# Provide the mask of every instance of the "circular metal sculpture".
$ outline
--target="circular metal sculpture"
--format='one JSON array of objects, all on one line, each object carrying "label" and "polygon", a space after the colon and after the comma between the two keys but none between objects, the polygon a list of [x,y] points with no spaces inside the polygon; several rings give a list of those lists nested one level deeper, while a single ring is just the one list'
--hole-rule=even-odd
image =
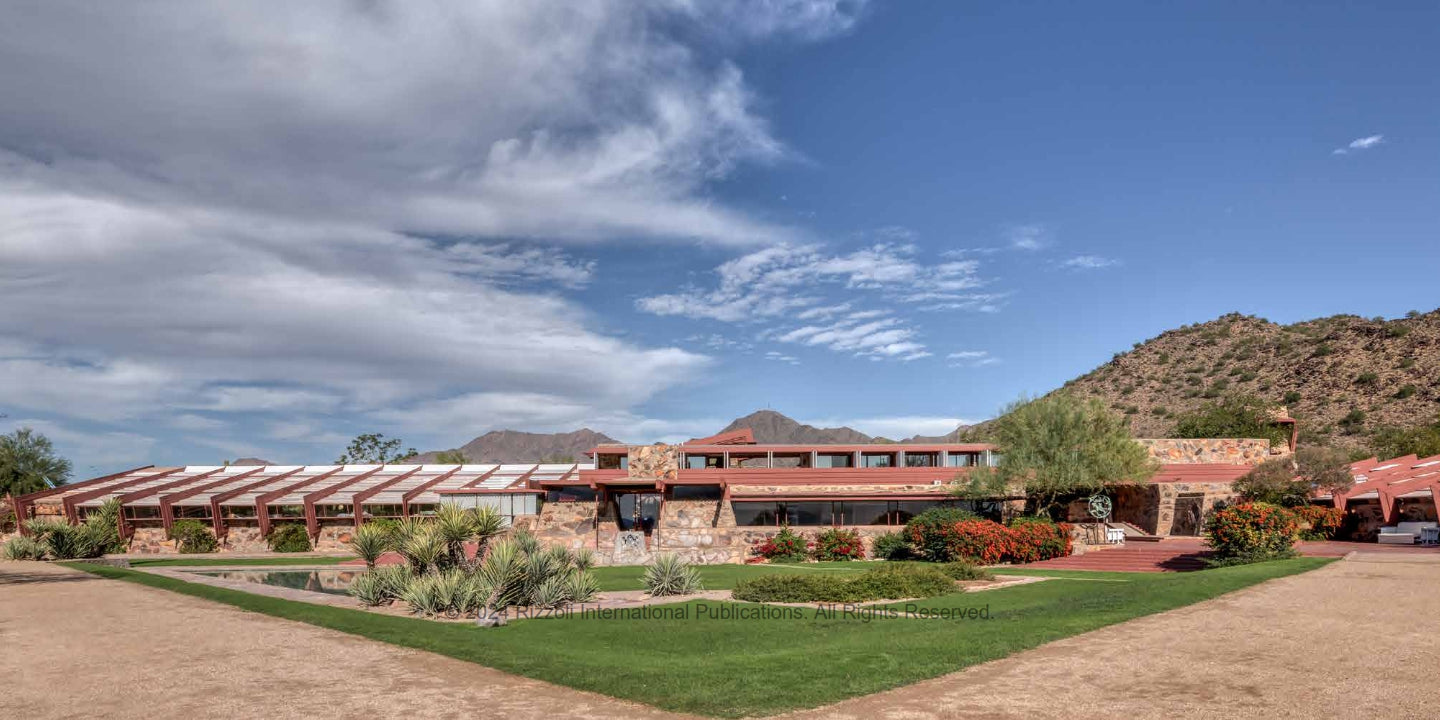
[{"label": "circular metal sculpture", "polygon": [[1091,496],[1088,500],[1088,512],[1095,519],[1103,521],[1110,517],[1113,509],[1112,501],[1109,497],[1102,494],[1098,494]]}]

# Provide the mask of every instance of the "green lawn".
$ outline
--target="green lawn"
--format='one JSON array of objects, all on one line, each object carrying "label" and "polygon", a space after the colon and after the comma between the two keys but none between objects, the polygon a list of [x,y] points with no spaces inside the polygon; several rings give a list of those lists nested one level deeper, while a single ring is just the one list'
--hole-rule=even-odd
[{"label": "green lawn", "polygon": [[355,559],[351,557],[275,557],[253,558],[226,558],[203,555],[197,555],[189,557],[145,559],[132,559],[129,564],[133,567],[176,567],[199,566],[267,566],[294,565],[333,565]]},{"label": "green lawn", "polygon": [[[1186,605],[1273,578],[1320,568],[1328,559],[1305,558],[1188,573],[1053,573],[1065,579],[977,593],[948,595],[916,603],[926,609],[985,608],[989,619],[884,619],[867,622],[851,617],[820,617],[813,611],[797,611],[798,617],[777,619],[719,619],[702,616],[702,609],[757,609],[755,605],[693,602],[669,607],[685,610],[685,617],[607,620],[575,617],[517,621],[503,628],[482,629],[466,624],[448,624],[282,600],[111,567],[76,563],[75,567],[100,575],[219,601],[246,609],[471,661],[516,674],[632,700],[676,711],[723,717],[772,714],[829,703],[926,679],[1099,627]],[[736,566],[705,568],[716,586],[752,571]],[[630,583],[630,576],[617,568],[606,570],[607,584]]]},{"label": "green lawn", "polygon": [[[857,574],[867,569],[878,567],[880,563],[854,562],[821,562],[790,565],[783,564],[743,565],[730,564],[696,566],[700,573],[706,590],[731,590],[739,580],[770,574],[820,573],[837,574]],[[608,566],[593,568],[591,572],[596,576],[602,591],[643,590],[641,579],[645,570],[644,566]]]}]

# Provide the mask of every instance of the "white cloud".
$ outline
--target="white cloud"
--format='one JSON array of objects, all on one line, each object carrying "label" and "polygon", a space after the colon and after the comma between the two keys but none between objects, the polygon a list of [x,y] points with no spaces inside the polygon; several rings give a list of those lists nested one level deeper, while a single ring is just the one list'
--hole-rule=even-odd
[{"label": "white cloud", "polygon": [[1001,363],[1000,359],[992,355],[989,351],[975,350],[964,350],[947,354],[946,359],[949,366],[954,368],[965,367],[977,368]]},{"label": "white cloud", "polygon": [[1344,155],[1356,151],[1361,151],[1370,149],[1380,144],[1384,143],[1384,136],[1380,134],[1376,134],[1355,139],[1346,146],[1333,150],[1331,154],[1338,155]]},{"label": "white cloud", "polygon": [[1064,268],[1084,270],[1087,269],[1096,269],[1114,266],[1120,264],[1120,260],[1094,255],[1077,255],[1060,262],[1059,265]]},{"label": "white cloud", "polygon": [[768,361],[774,361],[781,362],[793,365],[797,365],[801,364],[798,358],[776,351],[769,351],[764,354],[764,359]]},{"label": "white cloud", "polygon": [[84,479],[93,474],[95,467],[136,467],[146,464],[156,440],[152,437],[136,433],[120,431],[83,431],[62,423],[39,419],[0,419],[0,427],[7,433],[19,428],[28,427],[45,436],[53,442],[57,454],[75,461],[72,480]]},{"label": "white cloud", "polygon": [[0,88],[7,109],[0,119],[0,235],[0,397],[18,406],[109,422],[184,412],[179,429],[206,431],[205,413],[315,413],[423,406],[446,397],[547,397],[570,408],[629,408],[705,366],[705,356],[672,347],[643,347],[596,330],[593,318],[559,292],[590,284],[597,264],[555,244],[638,237],[742,245],[797,241],[796,230],[749,217],[710,198],[706,186],[744,164],[776,162],[789,154],[760,114],[743,75],[725,55],[746,42],[819,39],[848,31],[864,8],[859,2],[694,3],[666,1],[578,5],[560,0],[416,3],[323,1],[269,6],[198,2],[164,5],[53,2],[30,5],[0,24]]},{"label": "white cloud", "polygon": [[1016,225],[1007,229],[1006,234],[1009,246],[1015,249],[1027,251],[1034,251],[1042,249],[1052,244],[1049,230],[1043,225],[1037,224]]}]

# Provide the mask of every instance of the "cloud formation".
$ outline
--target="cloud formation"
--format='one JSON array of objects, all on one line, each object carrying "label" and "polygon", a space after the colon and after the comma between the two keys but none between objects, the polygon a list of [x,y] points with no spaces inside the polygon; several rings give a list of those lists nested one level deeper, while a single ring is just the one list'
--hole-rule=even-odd
[{"label": "cloud formation", "polygon": [[1355,139],[1345,146],[1332,151],[1332,155],[1345,155],[1354,152],[1367,150],[1384,143],[1384,136],[1380,134],[1376,134]]},{"label": "cloud formation", "polygon": [[[584,423],[609,408],[633,406],[706,365],[706,356],[674,347],[646,347],[606,334],[564,292],[588,286],[597,268],[576,245],[620,238],[689,239],[746,247],[795,240],[793,229],[753,219],[705,196],[706,186],[742,165],[777,162],[789,153],[758,112],[745,78],[724,53],[746,42],[815,40],[848,31],[864,8],[859,2],[776,1],[763,3],[388,2],[97,4],[59,1],[12,7],[0,29],[0,94],[10,99],[0,124],[0,392],[9,404],[64,416],[112,423],[182,409],[172,425],[193,432],[213,431],[231,414],[354,412],[404,421],[405,412],[472,410],[466,426],[521,424],[539,414]],[[326,437],[289,426],[268,434],[277,441]],[[550,403],[538,411],[516,400]]]}]

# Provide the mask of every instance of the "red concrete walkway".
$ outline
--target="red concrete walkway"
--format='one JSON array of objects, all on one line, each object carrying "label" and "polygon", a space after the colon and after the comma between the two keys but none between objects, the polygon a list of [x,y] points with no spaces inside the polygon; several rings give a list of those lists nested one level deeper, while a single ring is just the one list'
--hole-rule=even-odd
[{"label": "red concrete walkway", "polygon": [[[1201,538],[1170,538],[1156,542],[1131,542],[1119,547],[1091,551],[1083,554],[1028,564],[1023,567],[1058,569],[1126,572],[1165,572],[1199,570],[1206,567],[1205,558],[1211,554]],[[1321,542],[1299,542],[1296,547],[1302,555],[1321,557],[1341,557],[1353,551],[1372,553],[1412,553],[1440,555],[1440,547],[1382,545],[1367,543],[1325,541]]]}]

